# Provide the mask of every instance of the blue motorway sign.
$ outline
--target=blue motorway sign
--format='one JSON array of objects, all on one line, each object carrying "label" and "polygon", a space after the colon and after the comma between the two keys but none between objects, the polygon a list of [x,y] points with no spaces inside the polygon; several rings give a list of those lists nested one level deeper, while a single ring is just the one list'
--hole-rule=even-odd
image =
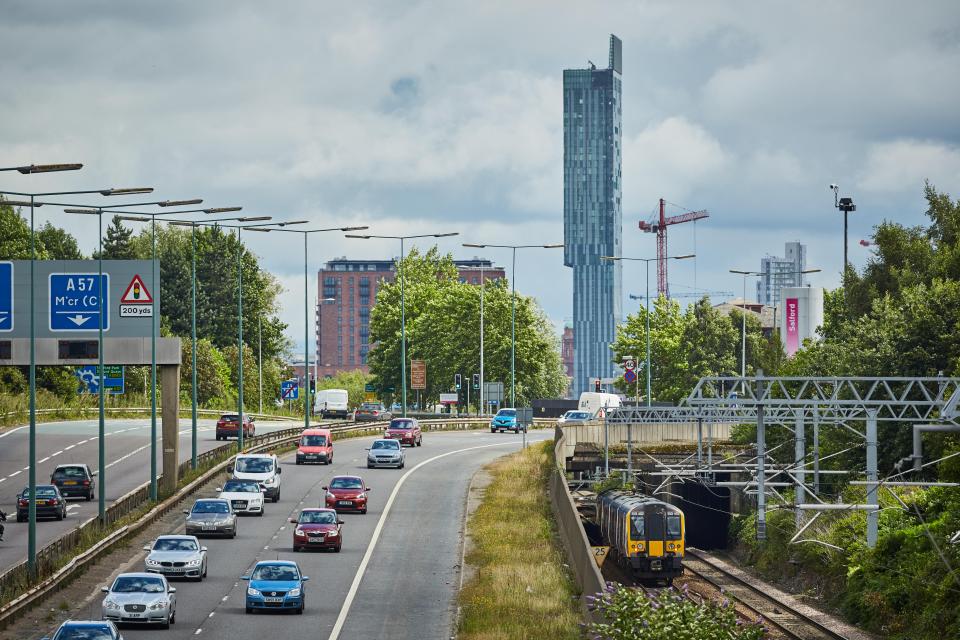
[{"label": "blue motorway sign", "polygon": [[[95,364],[76,368],[75,373],[80,382],[78,393],[87,393],[95,395],[99,393],[99,377],[98,368]],[[104,387],[108,394],[124,394],[124,367],[121,365],[104,365]]]},{"label": "blue motorway sign", "polygon": [[[49,327],[51,331],[97,331],[99,319],[103,317],[103,330],[108,332],[110,323],[109,302],[109,273],[103,273],[101,287],[97,286],[97,273],[50,273],[49,278]],[[101,290],[103,294],[103,301],[99,300]]]},{"label": "blue motorway sign", "polygon": [[9,332],[13,330],[14,323],[13,290],[13,263],[8,261],[0,262],[0,332]]},{"label": "blue motorway sign", "polygon": [[281,398],[284,400],[297,400],[299,397],[299,383],[295,380],[289,380],[285,381],[281,381]]}]

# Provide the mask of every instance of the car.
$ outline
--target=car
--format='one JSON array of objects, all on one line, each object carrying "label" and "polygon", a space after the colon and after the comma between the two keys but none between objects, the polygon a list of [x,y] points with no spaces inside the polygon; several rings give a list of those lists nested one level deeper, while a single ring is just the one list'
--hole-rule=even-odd
[{"label": "car", "polygon": [[[58,520],[62,520],[67,516],[66,501],[55,484],[48,485],[36,485],[36,519],[43,517],[52,517]],[[26,522],[29,518],[29,487],[24,487],[23,491],[17,496],[17,507],[16,518],[17,522]]]},{"label": "car", "polygon": [[377,439],[372,443],[371,447],[367,449],[368,453],[367,458],[367,467],[371,468],[383,466],[390,466],[402,469],[405,465],[405,453],[398,440],[392,439]]},{"label": "car", "polygon": [[417,420],[412,418],[396,418],[392,419],[384,434],[384,438],[395,439],[399,441],[402,445],[407,444],[413,446],[422,446],[422,434],[421,429]]},{"label": "car", "polygon": [[250,514],[262,517],[264,513],[265,496],[263,487],[256,480],[247,480],[229,479],[222,488],[218,487],[219,498],[229,500],[233,511],[238,515]]},{"label": "car", "polygon": [[198,581],[202,581],[207,575],[207,547],[201,546],[198,539],[194,536],[188,535],[161,535],[152,544],[142,548],[149,553],[145,560],[145,572],[150,573],[156,573],[164,575],[169,578],[194,578]]},{"label": "car", "polygon": [[186,516],[186,535],[223,535],[234,539],[237,534],[237,523],[236,515],[233,511],[229,500],[217,498],[206,498],[196,500],[192,508],[183,512]]},{"label": "car", "polygon": [[68,620],[61,624],[52,637],[45,637],[41,640],[123,640],[123,637],[113,622],[101,620]]},{"label": "car", "polygon": [[107,594],[102,604],[102,619],[119,623],[156,624],[166,629],[175,624],[176,614],[176,588],[171,587],[163,575],[145,573],[120,573],[110,587],[104,587],[100,590]]},{"label": "car", "polygon": [[275,560],[273,561],[258,561],[249,575],[241,576],[242,580],[249,582],[246,594],[245,608],[248,615],[256,610],[292,610],[299,614],[303,613],[305,606],[305,583],[310,577],[303,576],[296,562]]},{"label": "car", "polygon": [[501,408],[492,419],[490,427],[492,433],[503,431],[512,431],[515,433],[522,431],[526,432],[526,427],[518,425],[516,409],[512,408]]},{"label": "car", "polygon": [[593,420],[593,416],[590,412],[577,410],[571,410],[567,412],[556,421],[559,426],[570,425],[583,424],[592,420]]},{"label": "car", "polygon": [[309,428],[302,431],[296,455],[296,465],[314,462],[328,464],[333,463],[333,443],[332,434],[329,429],[315,428]]},{"label": "car", "polygon": [[352,510],[363,514],[367,513],[367,497],[366,492],[371,491],[370,487],[366,486],[362,478],[358,476],[349,476],[345,475],[332,478],[329,485],[322,487],[326,492],[323,506],[340,511]]},{"label": "car", "polygon": [[[239,438],[240,433],[239,424],[239,414],[223,414],[218,420],[216,426],[216,440],[225,440],[229,438]],[[244,423],[243,434],[244,438],[249,438],[255,436],[255,425],[252,418],[248,414],[244,414]]]},{"label": "car", "polygon": [[254,480],[264,486],[265,496],[273,502],[278,502],[280,498],[281,482],[280,475],[282,471],[277,456],[273,454],[238,454],[235,459],[233,465],[233,478],[243,480]]},{"label": "car", "polygon": [[355,422],[373,421],[376,422],[390,420],[393,414],[385,408],[381,403],[373,402],[365,402],[355,410],[354,417]]},{"label": "car", "polygon": [[65,498],[74,497],[81,497],[89,501],[95,497],[95,483],[94,479],[95,473],[85,464],[61,464],[56,467],[50,477],[50,483],[56,485]]},{"label": "car", "polygon": [[337,512],[333,509],[321,508],[304,508],[297,517],[290,518],[290,522],[297,525],[293,532],[293,551],[298,552],[306,548],[331,549],[338,553],[341,549],[342,543],[341,527],[343,521],[339,520]]}]

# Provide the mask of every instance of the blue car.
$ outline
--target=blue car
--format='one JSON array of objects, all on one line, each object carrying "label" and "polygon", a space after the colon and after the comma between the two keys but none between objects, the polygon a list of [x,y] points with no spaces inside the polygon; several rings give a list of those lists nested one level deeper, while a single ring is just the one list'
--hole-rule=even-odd
[{"label": "blue car", "polygon": [[526,426],[519,426],[517,420],[516,409],[512,408],[504,408],[499,410],[492,420],[490,427],[492,433],[503,431],[512,431],[517,434],[520,431],[526,431]]},{"label": "blue car", "polygon": [[242,576],[242,580],[249,581],[246,598],[246,613],[250,614],[259,609],[268,610],[292,610],[299,614],[303,613],[305,606],[305,583],[309,578],[302,575],[298,566],[294,561],[262,561],[257,563],[250,575]]},{"label": "blue car", "polygon": [[[69,620],[60,625],[52,640],[124,640],[122,636],[112,621],[75,621]],[[42,640],[51,640],[48,636]]]}]

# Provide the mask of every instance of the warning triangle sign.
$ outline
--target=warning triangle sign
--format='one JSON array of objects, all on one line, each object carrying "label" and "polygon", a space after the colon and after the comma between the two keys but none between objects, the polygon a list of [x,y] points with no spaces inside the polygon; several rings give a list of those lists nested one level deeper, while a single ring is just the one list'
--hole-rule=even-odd
[{"label": "warning triangle sign", "polygon": [[153,300],[140,275],[135,275],[128,286],[120,301],[121,304],[152,304]]}]

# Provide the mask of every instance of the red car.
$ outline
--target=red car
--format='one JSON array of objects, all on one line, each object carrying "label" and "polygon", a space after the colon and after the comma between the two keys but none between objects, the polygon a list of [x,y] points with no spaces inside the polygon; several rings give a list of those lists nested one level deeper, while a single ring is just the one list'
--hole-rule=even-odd
[{"label": "red car", "polygon": [[338,519],[336,511],[332,509],[316,508],[306,508],[301,511],[298,517],[290,518],[290,522],[296,524],[293,534],[293,550],[297,552],[309,548],[332,549],[336,552],[341,551],[342,541],[341,526],[344,522]]},{"label": "red car", "polygon": [[401,445],[422,446],[422,436],[421,429],[417,420],[410,418],[398,418],[392,420],[384,433],[384,438],[389,439],[395,439],[400,441]]},{"label": "red car", "polygon": [[322,487],[327,491],[324,502],[326,507],[338,511],[356,511],[362,514],[367,513],[367,492],[371,490],[359,476],[335,476],[331,481],[329,486]]},{"label": "red car", "polygon": [[[216,440],[225,440],[229,438],[239,438],[239,418],[238,414],[223,414],[217,422],[216,429]],[[244,438],[249,438],[255,436],[255,426],[253,421],[248,414],[244,414],[244,427],[243,432]]]}]

